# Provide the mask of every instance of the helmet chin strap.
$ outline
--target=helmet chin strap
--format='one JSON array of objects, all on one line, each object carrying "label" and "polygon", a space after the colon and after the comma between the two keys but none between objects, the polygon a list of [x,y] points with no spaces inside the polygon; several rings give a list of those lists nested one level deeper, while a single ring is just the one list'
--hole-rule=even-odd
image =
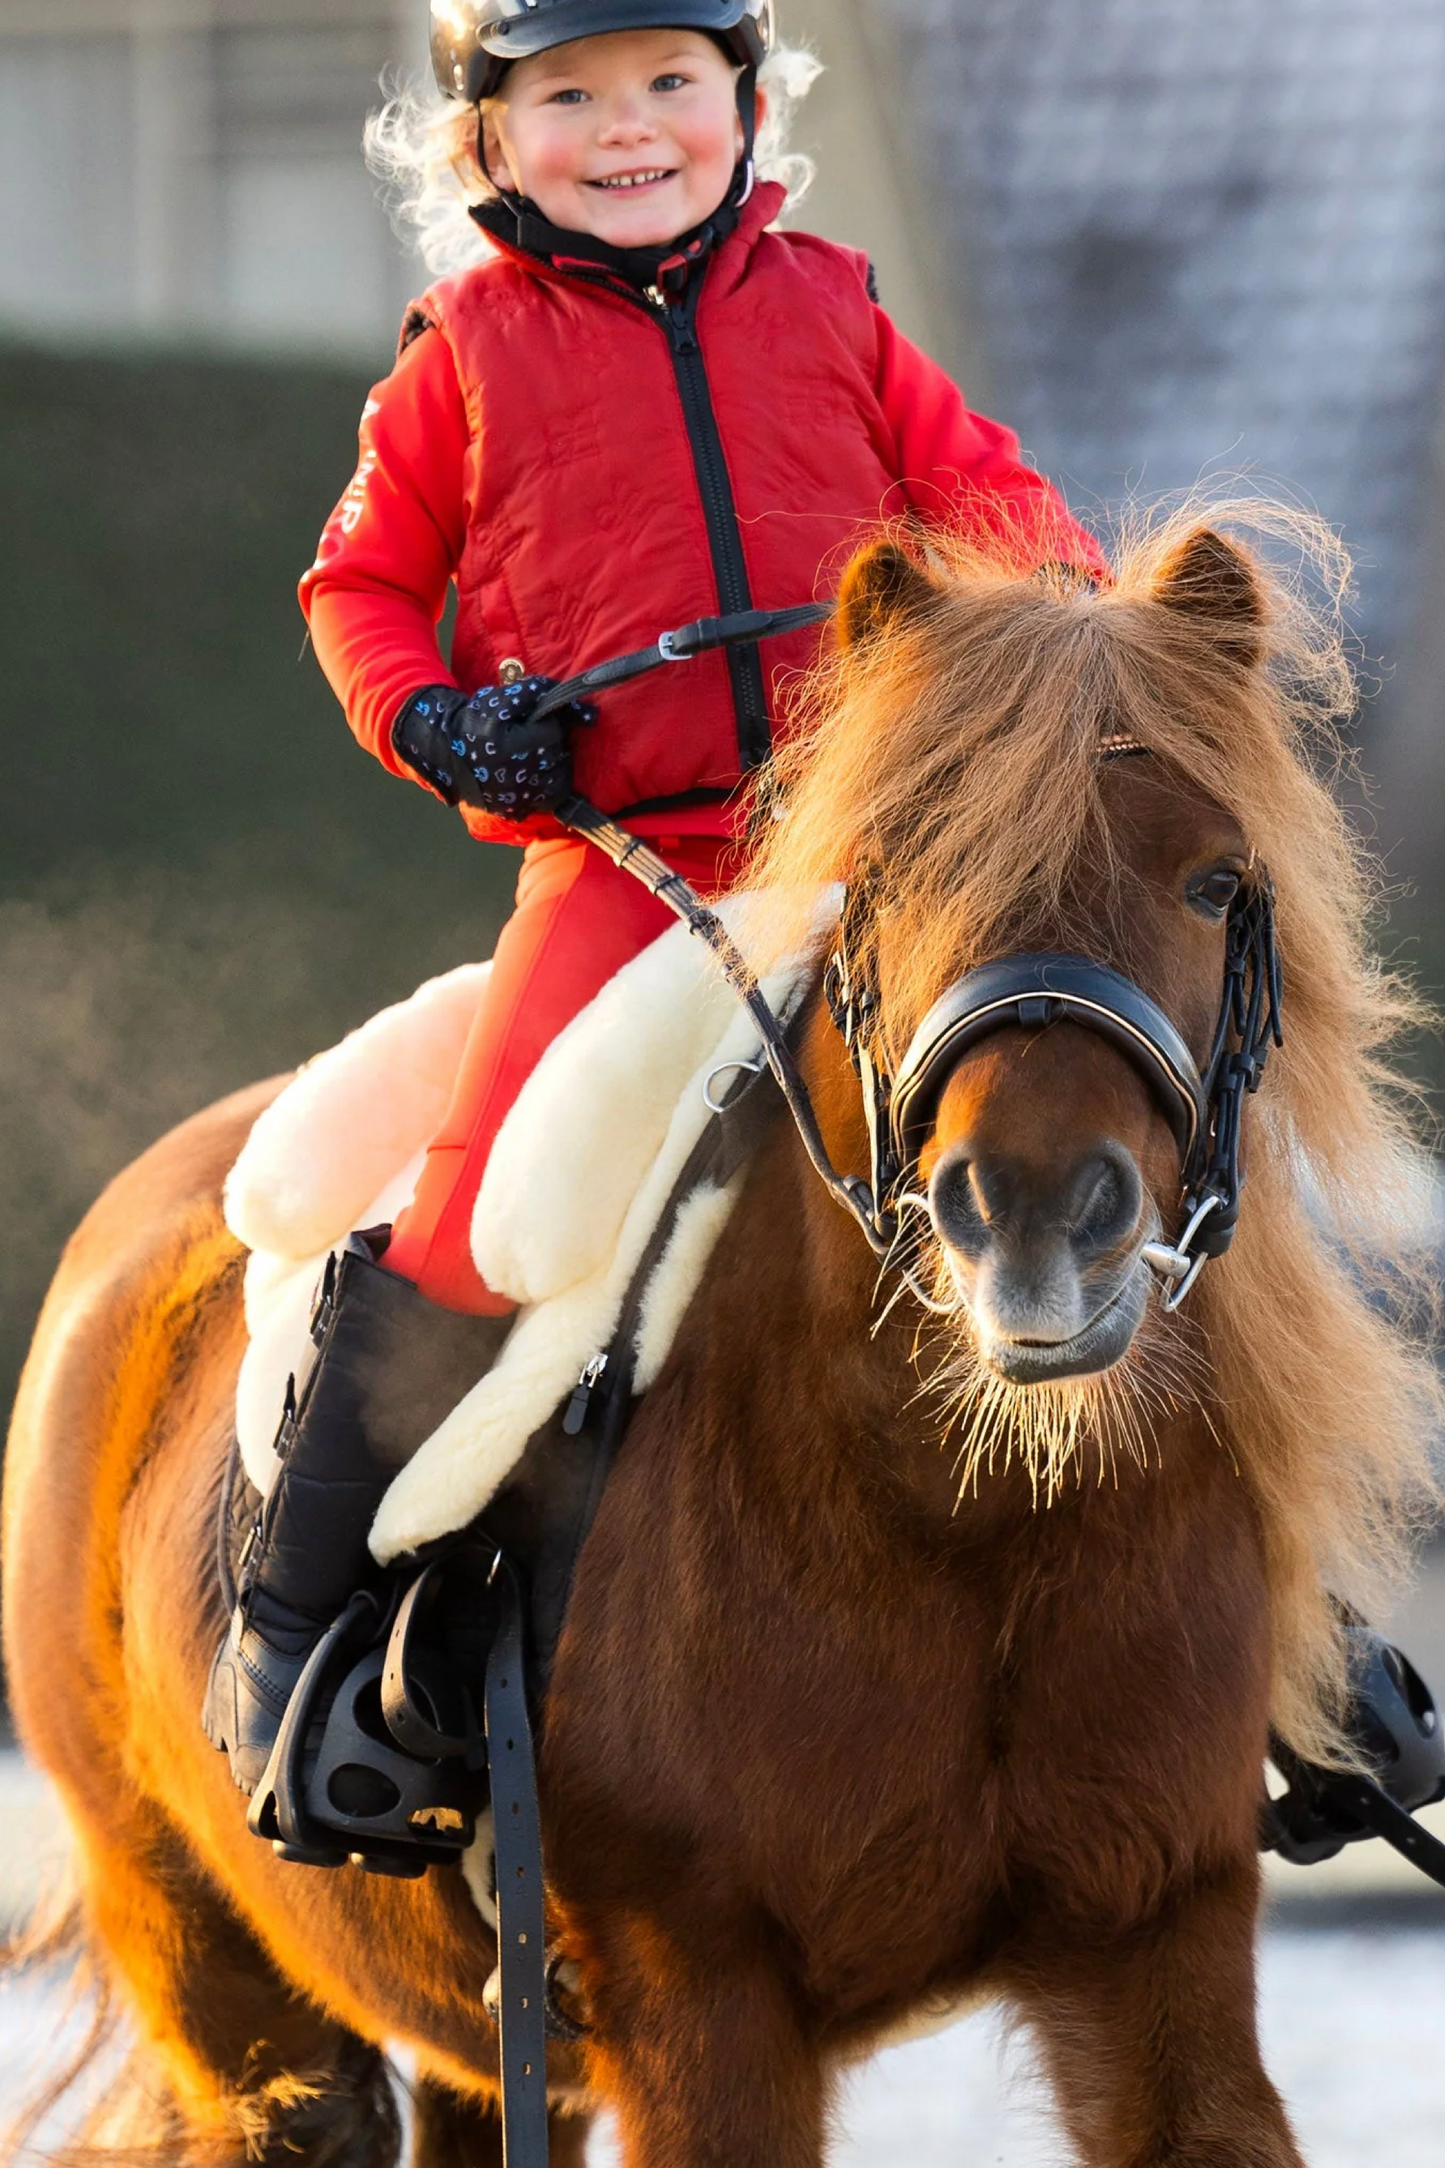
[{"label": "helmet chin strap", "polygon": [[738,77],[737,104],[743,131],[743,147],[733,186],[733,199],[736,207],[741,208],[751,196],[755,183],[755,149],[758,113],[757,108],[758,74],[756,66],[743,67]]}]

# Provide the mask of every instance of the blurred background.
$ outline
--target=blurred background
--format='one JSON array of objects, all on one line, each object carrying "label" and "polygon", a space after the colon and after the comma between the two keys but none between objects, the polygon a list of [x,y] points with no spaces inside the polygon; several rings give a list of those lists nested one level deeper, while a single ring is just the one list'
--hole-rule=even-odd
[{"label": "blurred background", "polygon": [[[433,971],[487,952],[515,878],[513,855],[476,846],[423,793],[397,786],[356,749],[304,643],[293,587],[353,466],[355,424],[368,385],[388,369],[403,304],[427,282],[379,209],[358,145],[382,77],[425,67],[425,0],[0,0],[0,677],[7,718],[0,843],[0,1407],[5,1406],[59,1245],[106,1178],[172,1122],[223,1091],[302,1059]],[[820,172],[797,221],[869,250],[894,316],[1025,444],[1085,515],[1241,472],[1318,509],[1343,532],[1360,569],[1354,615],[1367,681],[1356,734],[1372,785],[1355,809],[1381,846],[1394,895],[1380,939],[1436,989],[1445,983],[1445,11],[1438,0],[780,0],[784,35],[811,44],[827,64],[798,129]],[[1308,2101],[1317,2159],[1438,2160],[1439,2062],[1382,2016],[1405,1979],[1417,2031],[1445,2018],[1418,1923],[1437,1935],[1444,1910],[1425,1889],[1353,1872],[1309,1883],[1317,1906],[1364,1907],[1365,1937],[1311,1957],[1275,1947],[1265,2013]],[[1379,2029],[1367,2048],[1375,2085],[1414,2109],[1357,2126],[1340,2106],[1350,2053],[1305,2050],[1314,1983],[1343,2043],[1368,1974]],[[1428,1674],[1445,1685],[1445,1580],[1434,1575],[1401,1628]]]}]

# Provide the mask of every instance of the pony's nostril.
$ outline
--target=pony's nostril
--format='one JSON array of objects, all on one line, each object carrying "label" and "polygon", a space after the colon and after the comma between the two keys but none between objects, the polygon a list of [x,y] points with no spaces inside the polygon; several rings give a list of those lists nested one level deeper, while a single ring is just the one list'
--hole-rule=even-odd
[{"label": "pony's nostril", "polygon": [[1085,1161],[1076,1174],[1068,1221],[1070,1236],[1075,1243],[1102,1248],[1123,1240],[1137,1224],[1142,1201],[1142,1183],[1134,1156],[1119,1147],[1104,1147]]},{"label": "pony's nostril", "polygon": [[939,1234],[949,1247],[966,1254],[976,1254],[988,1238],[987,1218],[981,1205],[972,1164],[967,1156],[958,1154],[941,1160],[930,1182],[929,1197],[931,1215]]}]

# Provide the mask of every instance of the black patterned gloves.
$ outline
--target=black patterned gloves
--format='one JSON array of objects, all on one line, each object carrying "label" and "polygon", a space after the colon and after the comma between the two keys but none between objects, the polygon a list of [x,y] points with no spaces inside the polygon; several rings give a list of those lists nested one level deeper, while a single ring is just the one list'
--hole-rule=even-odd
[{"label": "black patterned gloves", "polygon": [[485,687],[469,698],[454,687],[428,687],[412,697],[393,724],[392,743],[400,758],[451,805],[468,804],[500,818],[518,820],[553,810],[572,790],[570,730],[596,721],[592,710],[576,702],[534,721],[530,712],[556,680],[534,675],[508,685]]}]

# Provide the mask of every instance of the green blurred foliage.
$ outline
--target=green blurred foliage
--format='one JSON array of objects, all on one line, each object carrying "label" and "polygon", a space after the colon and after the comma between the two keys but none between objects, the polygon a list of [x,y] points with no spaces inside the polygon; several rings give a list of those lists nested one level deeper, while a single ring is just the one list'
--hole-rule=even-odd
[{"label": "green blurred foliage", "polygon": [[75,355],[0,349],[0,634],[6,721],[0,816],[0,1402],[6,1405],[45,1285],[65,1237],[106,1179],[175,1120],[244,1081],[291,1066],[430,974],[489,951],[515,879],[516,855],[471,844],[454,815],[385,773],[357,748],[304,640],[294,585],[350,472],[366,379],[359,371],[179,355]]}]

